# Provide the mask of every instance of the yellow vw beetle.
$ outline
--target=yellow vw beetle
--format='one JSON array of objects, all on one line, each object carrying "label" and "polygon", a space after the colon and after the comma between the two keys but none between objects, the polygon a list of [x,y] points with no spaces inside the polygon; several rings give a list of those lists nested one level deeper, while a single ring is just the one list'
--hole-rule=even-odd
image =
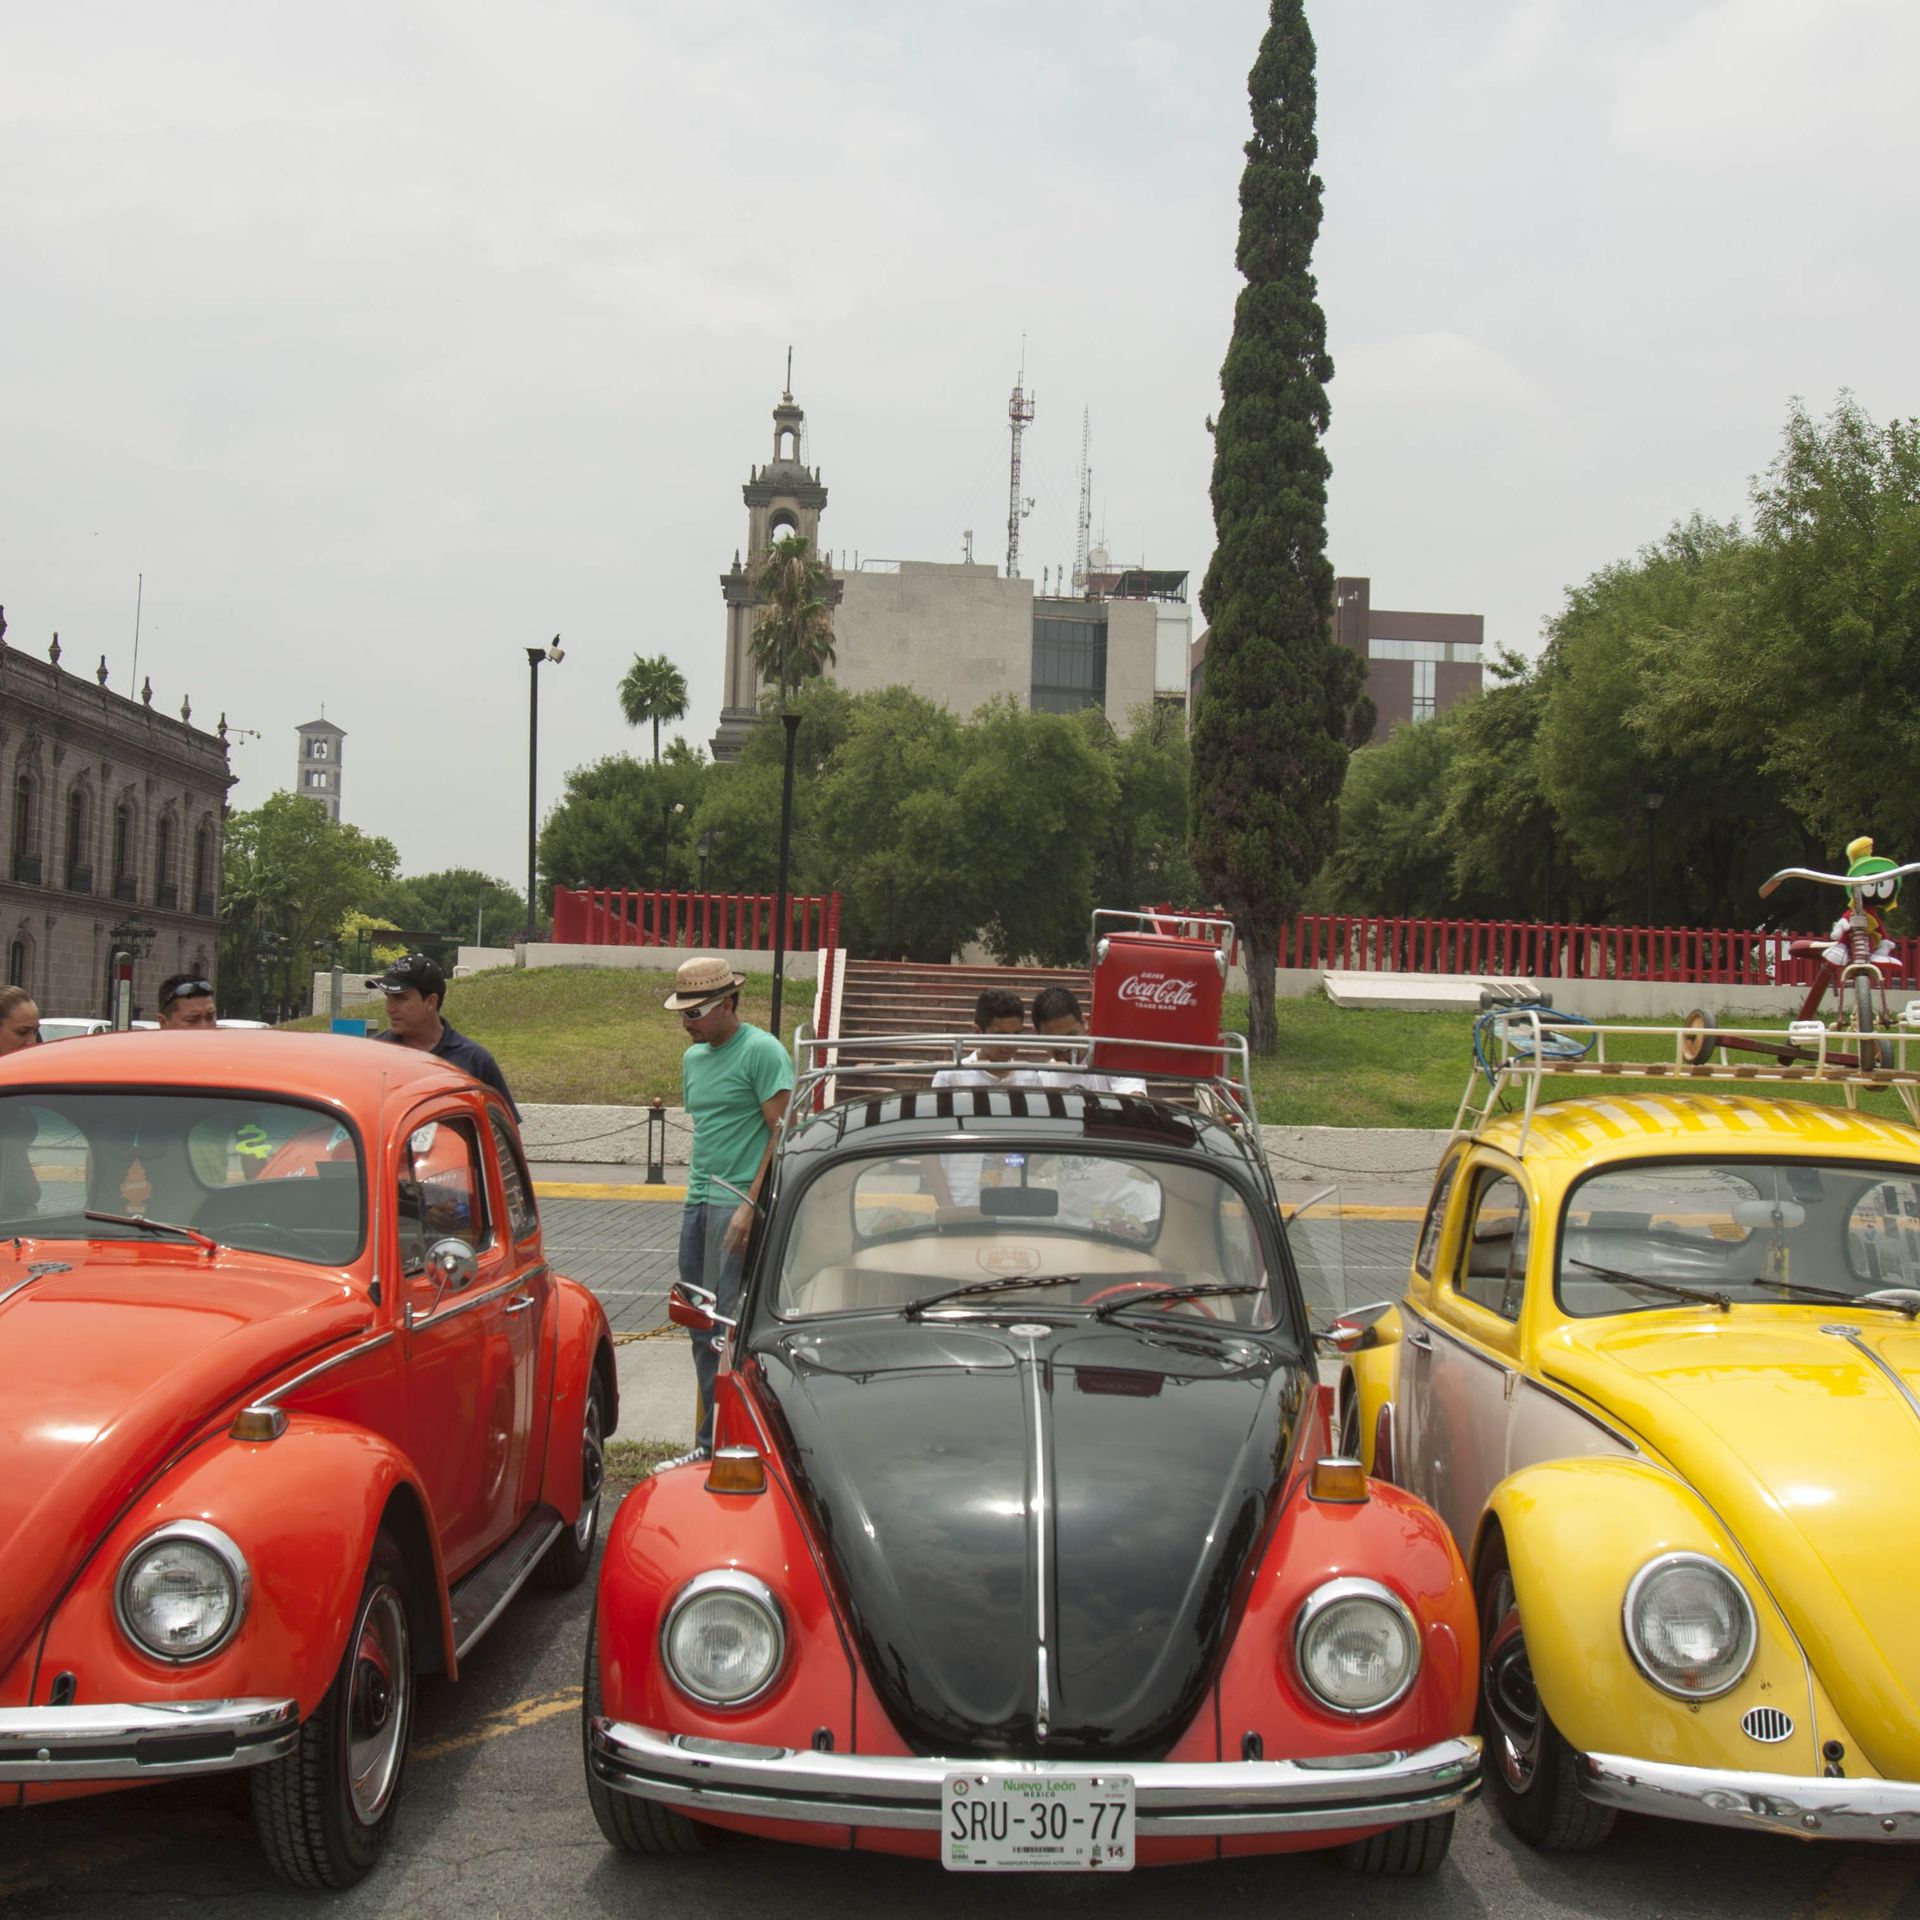
[{"label": "yellow vw beetle", "polygon": [[[1483,1632],[1481,1711],[1488,1792],[1518,1835],[1541,1848],[1586,1848],[1605,1838],[1619,1809],[1815,1838],[1920,1841],[1920,1128],[1856,1110],[1863,1086],[1917,1096],[1920,1036],[1894,1041],[1895,1065],[1868,1076],[1812,1056],[1769,1066],[1715,1066],[1697,1031],[1674,1030],[1671,1060],[1630,1065],[1608,1057],[1609,1038],[1645,1043],[1650,1030],[1589,1028],[1569,1047],[1549,1013],[1496,1022],[1481,1095],[1471,1094],[1438,1172],[1402,1303],[1352,1312],[1336,1327],[1343,1450],[1432,1503],[1453,1528],[1473,1573]],[[1848,1105],[1821,1105],[1687,1083],[1760,1080],[1840,1082]],[[1538,1103],[1548,1072],[1615,1076],[1595,1097]],[[1632,1074],[1669,1082],[1657,1091],[1615,1091]],[[1517,1086],[1523,1111],[1496,1110]]]}]

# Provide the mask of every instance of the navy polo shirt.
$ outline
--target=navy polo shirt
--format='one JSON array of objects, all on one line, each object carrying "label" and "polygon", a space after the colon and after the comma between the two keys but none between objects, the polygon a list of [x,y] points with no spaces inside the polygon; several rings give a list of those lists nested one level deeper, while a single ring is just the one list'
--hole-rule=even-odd
[{"label": "navy polo shirt", "polygon": [[[504,1098],[517,1122],[520,1114],[495,1059],[487,1049],[454,1029],[443,1020],[441,1037],[430,1051],[434,1057],[441,1058],[497,1092]],[[394,1044],[403,1044],[390,1029],[373,1037]]]}]

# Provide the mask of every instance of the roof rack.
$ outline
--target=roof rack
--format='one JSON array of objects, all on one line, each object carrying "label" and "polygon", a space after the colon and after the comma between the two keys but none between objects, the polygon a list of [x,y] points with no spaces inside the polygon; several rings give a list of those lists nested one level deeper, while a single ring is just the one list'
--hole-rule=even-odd
[{"label": "roof rack", "polygon": [[[1869,1036],[1879,1065],[1864,1067],[1857,1052],[1860,1036],[1813,1021],[1795,1021],[1787,1028],[1723,1028],[1698,1015],[1678,1027],[1606,1025],[1538,1003],[1489,1008],[1474,1023],[1475,1060],[1454,1121],[1453,1136],[1471,1135],[1508,1110],[1504,1099],[1511,1088],[1521,1090],[1521,1149],[1525,1144],[1545,1080],[1560,1077],[1742,1085],[1830,1085],[1842,1087],[1846,1106],[1855,1108],[1861,1091],[1893,1091],[1911,1120],[1920,1126],[1920,1026],[1903,1026]],[[1609,1050],[1626,1041],[1640,1047],[1656,1042],[1670,1054],[1665,1059],[1618,1058]],[[1724,1046],[1743,1056],[1740,1060],[1714,1058]]]},{"label": "roof rack", "polygon": [[1222,1034],[1213,1046],[1126,1040],[1129,1049],[1159,1052],[1185,1063],[1197,1053],[1207,1056],[1218,1071],[1198,1076],[1188,1068],[1158,1072],[1131,1066],[1118,1070],[1092,1065],[1093,1052],[1110,1037],[926,1032],[817,1039],[803,1026],[794,1038],[795,1088],[777,1139],[776,1156],[799,1123],[829,1109],[930,1090],[936,1073],[961,1067],[984,1042],[1006,1052],[1012,1070],[1086,1073],[1095,1080],[1092,1093],[1108,1091],[1101,1083],[1115,1080],[1144,1082],[1147,1098],[1198,1112],[1231,1132],[1268,1187],[1271,1183],[1252,1094],[1248,1042],[1241,1034]]}]

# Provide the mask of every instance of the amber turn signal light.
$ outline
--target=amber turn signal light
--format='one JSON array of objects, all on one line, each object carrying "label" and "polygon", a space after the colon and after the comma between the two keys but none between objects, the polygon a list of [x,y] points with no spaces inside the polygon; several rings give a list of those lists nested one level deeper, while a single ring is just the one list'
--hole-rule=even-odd
[{"label": "amber turn signal light", "polygon": [[1367,1481],[1361,1462],[1349,1457],[1322,1457],[1315,1462],[1310,1472],[1307,1491],[1310,1498],[1327,1503],[1361,1504],[1368,1499]]},{"label": "amber turn signal light", "polygon": [[237,1440],[263,1442],[275,1440],[286,1430],[287,1416],[283,1410],[270,1406],[253,1406],[241,1410],[235,1417],[229,1434]]},{"label": "amber turn signal light", "polygon": [[712,1457],[706,1484],[707,1490],[720,1493],[759,1494],[766,1490],[766,1468],[762,1456],[754,1448],[737,1446],[718,1449]]}]

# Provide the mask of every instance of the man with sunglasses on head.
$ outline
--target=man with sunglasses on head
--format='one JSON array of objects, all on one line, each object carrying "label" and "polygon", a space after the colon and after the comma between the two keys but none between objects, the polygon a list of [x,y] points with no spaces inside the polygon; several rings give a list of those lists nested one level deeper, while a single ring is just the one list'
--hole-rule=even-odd
[{"label": "man with sunglasses on head", "polygon": [[[664,1007],[679,1017],[689,1045],[683,1059],[683,1104],[694,1130],[678,1254],[679,1280],[714,1293],[718,1313],[732,1320],[738,1315],[745,1255],[759,1195],[794,1084],[793,1064],[775,1035],[738,1019],[739,990],[746,980],[718,956],[695,956],[682,963]],[[718,1357],[710,1339],[696,1336],[693,1345],[700,1404],[694,1448],[668,1466],[707,1457],[711,1452]]]},{"label": "man with sunglasses on head", "polygon": [[157,1024],[160,1030],[214,1030],[217,1024],[213,984],[195,973],[179,973],[166,978],[160,985]]},{"label": "man with sunglasses on head", "polygon": [[385,997],[389,1029],[373,1038],[433,1054],[498,1092],[518,1120],[519,1112],[499,1067],[488,1049],[452,1028],[441,1015],[447,989],[443,969],[427,955],[416,951],[389,965],[382,974],[367,978],[367,986],[379,989]]}]

